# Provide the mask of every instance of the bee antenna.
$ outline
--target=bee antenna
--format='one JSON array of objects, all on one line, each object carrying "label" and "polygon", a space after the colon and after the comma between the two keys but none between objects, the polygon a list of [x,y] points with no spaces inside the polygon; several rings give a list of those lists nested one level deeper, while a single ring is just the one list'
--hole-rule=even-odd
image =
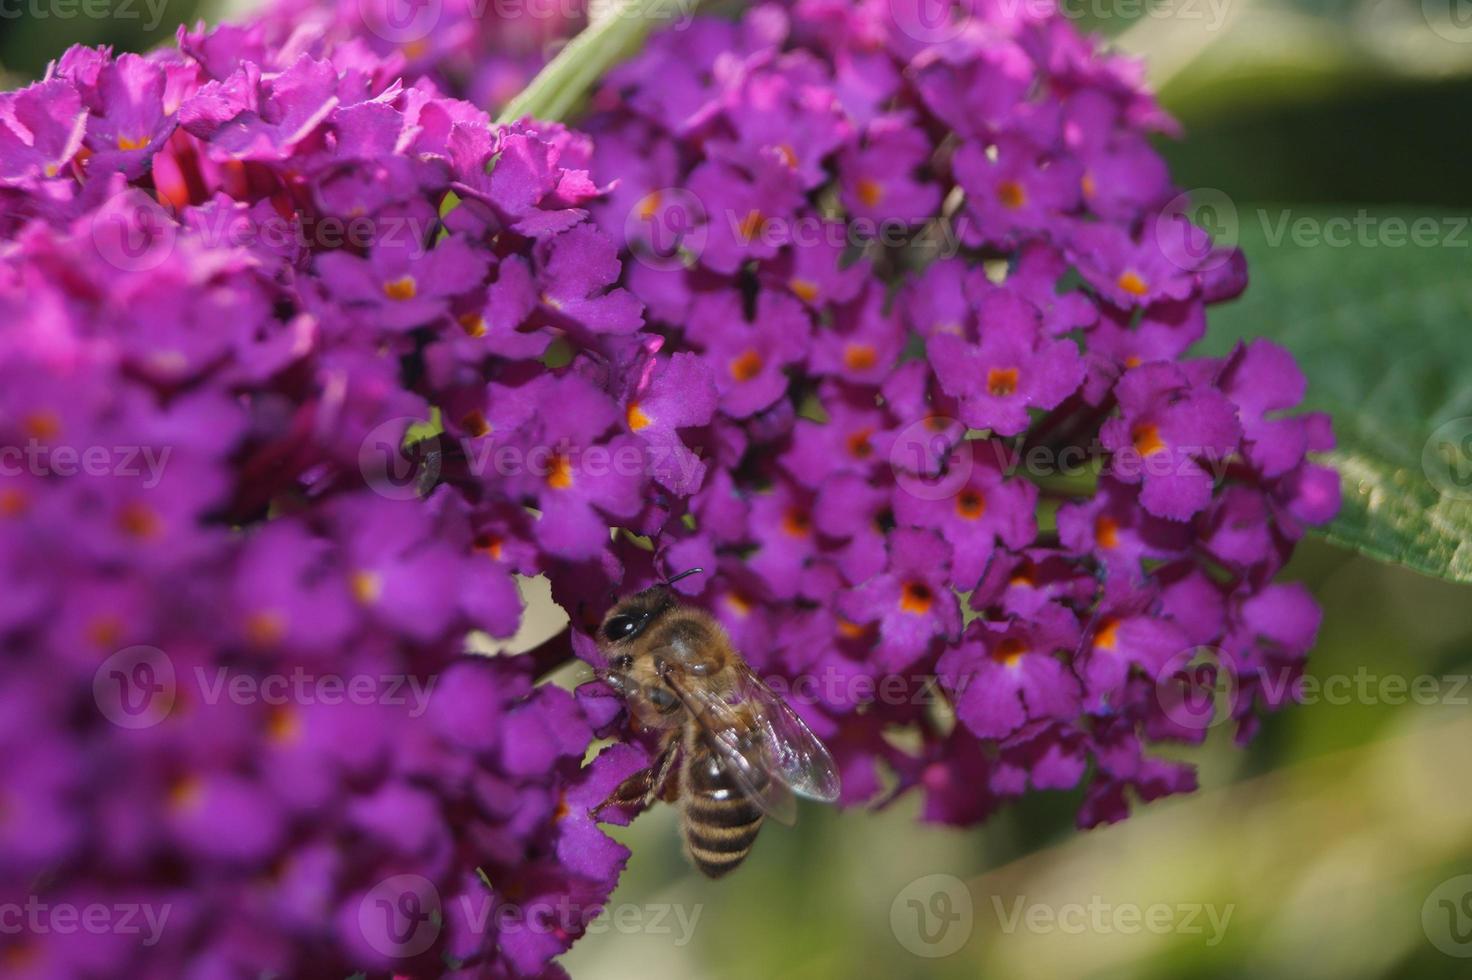
[{"label": "bee antenna", "polygon": [[664,584],[667,586],[672,586],[677,582],[687,577],[704,572],[704,568],[696,567],[682,572],[666,580]]}]

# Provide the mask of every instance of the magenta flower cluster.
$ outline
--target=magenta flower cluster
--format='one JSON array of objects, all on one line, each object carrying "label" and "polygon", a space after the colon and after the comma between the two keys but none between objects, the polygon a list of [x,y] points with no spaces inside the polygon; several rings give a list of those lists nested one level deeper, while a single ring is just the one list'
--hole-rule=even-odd
[{"label": "magenta flower cluster", "polygon": [[[0,397],[0,630],[6,657],[0,681],[0,856],[6,908],[153,909],[160,931],[54,929],[46,911],[0,938],[6,976],[343,976],[360,969],[535,974],[577,934],[609,892],[627,856],[587,815],[641,756],[619,745],[583,766],[594,728],[611,720],[610,699],[584,709],[566,689],[535,684],[546,658],[465,656],[466,633],[512,634],[522,613],[513,573],[553,573],[601,553],[611,525],[639,514],[645,464],[584,478],[582,448],[628,443],[614,392],[583,365],[551,372],[537,358],[556,336],[591,350],[642,328],[640,304],[618,287],[617,245],[589,221],[588,141],[552,124],[494,128],[484,110],[397,77],[402,68],[365,47],[297,33],[284,47],[257,28],[181,33],[178,48],[144,57],[73,48],[36,84],[0,98]],[[406,431],[440,409],[447,433],[553,447],[544,464],[451,485],[456,460],[444,460],[445,485],[394,479]],[[648,357],[652,386],[679,375],[679,363]],[[445,226],[437,212],[452,190],[464,201]]]},{"label": "magenta flower cluster", "polygon": [[[1305,381],[1287,352],[1260,340],[1218,359],[1186,356],[1205,329],[1205,308],[1245,287],[1244,262],[1189,223],[1148,136],[1172,129],[1127,62],[1101,53],[1060,17],[1002,3],[939,26],[897,0],[802,0],[664,32],[595,91],[582,134],[537,121],[494,127],[485,112],[539,55],[505,47],[456,6],[420,37],[396,36],[359,6],[280,6],[252,26],[181,32],[177,49],[139,56],[73,48],[34,86],[0,96],[0,623],[6,659],[1,684],[0,901],[170,910],[152,944],[120,930],[0,936],[0,959],[15,976],[325,975],[369,971],[524,976],[548,972],[611,892],[629,856],[588,813],[649,755],[610,691],[594,682],[570,692],[542,678],[575,655],[597,662],[586,631],[615,596],[699,565],[675,587],[722,619],[739,649],[829,745],[842,770],[845,804],[879,804],[917,790],[926,820],[969,825],[1030,790],[1075,790],[1083,826],[1123,818],[1130,802],[1193,789],[1192,768],[1151,754],[1151,743],[1199,741],[1220,721],[1245,738],[1303,663],[1320,616],[1306,589],[1274,580],[1305,530],[1336,513],[1338,477],[1305,456],[1333,445],[1327,418],[1293,413]],[[546,575],[573,629],[530,655],[465,655],[467,633],[510,636],[522,618],[514,576]]]}]

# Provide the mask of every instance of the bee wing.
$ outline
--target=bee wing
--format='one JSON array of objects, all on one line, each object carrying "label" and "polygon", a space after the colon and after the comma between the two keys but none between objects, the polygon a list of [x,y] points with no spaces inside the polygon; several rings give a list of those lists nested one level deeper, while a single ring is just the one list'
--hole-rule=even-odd
[{"label": "bee wing", "polygon": [[796,806],[792,793],[779,772],[771,768],[761,747],[766,735],[761,727],[759,709],[742,704],[734,704],[704,687],[682,683],[683,677],[671,674],[665,680],[691,715],[701,727],[723,767],[744,795],[766,815],[788,826],[796,822]]},{"label": "bee wing", "polygon": [[825,746],[789,705],[748,668],[742,668],[740,684],[742,701],[755,707],[761,734],[759,748],[765,769],[798,795],[821,802],[833,802],[840,795],[840,782],[835,763]]}]

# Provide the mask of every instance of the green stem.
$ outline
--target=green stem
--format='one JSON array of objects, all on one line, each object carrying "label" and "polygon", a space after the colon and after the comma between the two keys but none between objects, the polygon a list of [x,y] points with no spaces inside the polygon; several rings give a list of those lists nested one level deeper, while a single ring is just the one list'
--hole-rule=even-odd
[{"label": "green stem", "polygon": [[562,50],[500,114],[498,122],[510,123],[527,116],[543,120],[564,121],[579,106],[589,90],[613,65],[636,52],[649,32],[656,26],[693,12],[693,0],[613,0],[592,24],[569,42]]}]

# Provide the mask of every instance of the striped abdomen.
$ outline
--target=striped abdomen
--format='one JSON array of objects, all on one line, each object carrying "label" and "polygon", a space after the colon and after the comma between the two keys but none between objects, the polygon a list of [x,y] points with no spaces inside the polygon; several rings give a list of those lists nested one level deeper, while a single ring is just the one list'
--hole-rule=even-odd
[{"label": "striped abdomen", "polygon": [[742,791],[728,773],[717,756],[702,744],[697,743],[686,755],[687,762],[683,782],[683,810],[682,829],[688,856],[699,871],[712,878],[719,877],[737,867],[750,851],[763,820],[763,813]]}]

